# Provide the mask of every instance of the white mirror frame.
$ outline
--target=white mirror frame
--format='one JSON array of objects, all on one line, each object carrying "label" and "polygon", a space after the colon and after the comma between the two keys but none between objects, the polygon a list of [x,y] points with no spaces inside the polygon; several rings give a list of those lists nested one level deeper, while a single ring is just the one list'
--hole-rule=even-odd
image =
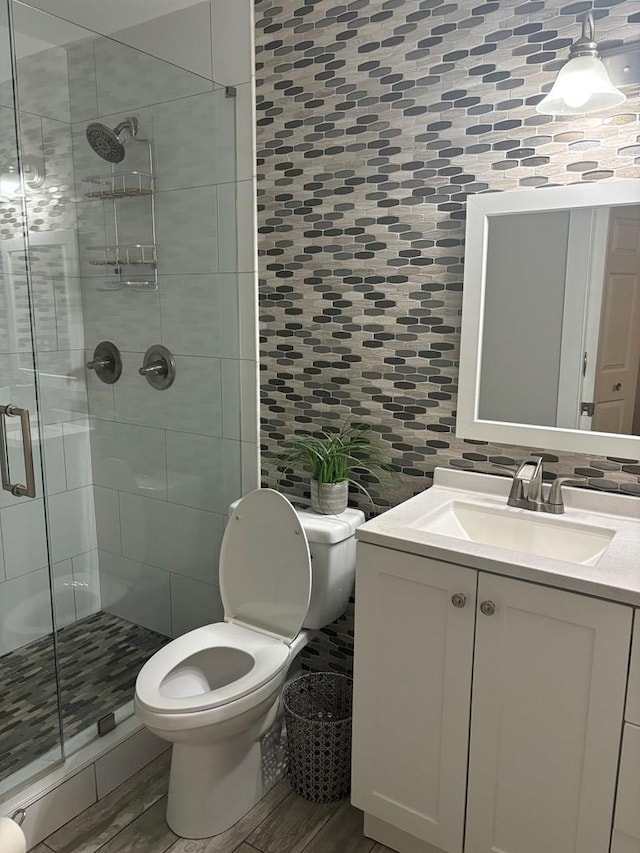
[{"label": "white mirror frame", "polygon": [[490,216],[603,206],[615,206],[640,203],[640,180],[609,180],[608,181],[531,190],[518,190],[472,195],[467,198],[466,239],[458,402],[456,432],[457,437],[499,443],[634,459],[640,459],[640,437],[590,431],[479,419],[479,389],[484,320],[487,252]]}]

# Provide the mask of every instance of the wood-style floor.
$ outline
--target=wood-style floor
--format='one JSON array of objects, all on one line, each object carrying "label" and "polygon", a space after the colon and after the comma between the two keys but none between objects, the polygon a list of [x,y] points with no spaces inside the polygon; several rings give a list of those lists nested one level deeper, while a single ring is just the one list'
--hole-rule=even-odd
[{"label": "wood-style floor", "polygon": [[277,784],[258,805],[230,829],[214,838],[196,841],[178,838],[165,823],[166,795],[168,785],[169,753],[165,753],[125,783],[55,832],[34,849],[32,853],[152,853],[394,853],[384,846],[364,837],[362,833],[362,815],[345,800],[329,804],[313,804],[299,797],[291,789],[286,779]]}]

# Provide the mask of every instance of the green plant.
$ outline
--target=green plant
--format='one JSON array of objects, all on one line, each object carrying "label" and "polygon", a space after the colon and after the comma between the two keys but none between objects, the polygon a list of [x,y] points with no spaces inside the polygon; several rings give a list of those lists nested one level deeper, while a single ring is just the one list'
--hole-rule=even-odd
[{"label": "green plant", "polygon": [[285,443],[290,449],[284,458],[283,471],[291,470],[295,464],[301,463],[308,468],[312,478],[321,484],[333,484],[346,481],[362,492],[373,503],[371,496],[365,487],[352,477],[352,473],[360,471],[380,480],[379,473],[394,471],[392,466],[387,463],[372,436],[371,425],[347,423],[336,432],[324,430],[311,434],[297,434],[287,439]]}]

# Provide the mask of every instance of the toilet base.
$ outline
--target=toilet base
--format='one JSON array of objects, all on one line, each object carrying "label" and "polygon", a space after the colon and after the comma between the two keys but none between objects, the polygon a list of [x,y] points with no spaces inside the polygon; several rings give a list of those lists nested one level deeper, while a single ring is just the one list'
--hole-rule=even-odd
[{"label": "toilet base", "polygon": [[[227,830],[260,801],[266,792],[281,776],[285,768],[281,747],[281,730],[271,732],[279,719],[280,696],[288,672],[283,668],[274,678],[250,694],[221,707],[206,708],[199,712],[169,713],[158,712],[145,706],[136,694],[136,713],[148,729],[158,737],[173,744],[167,811],[167,824],[178,836],[190,839],[210,838]],[[309,641],[309,633],[303,630],[289,646],[289,664]],[[263,751],[265,747],[271,759],[266,766],[266,778],[263,774]],[[263,744],[263,738],[271,734],[270,744]]]},{"label": "toilet base", "polygon": [[166,819],[170,829],[180,837],[194,839],[207,838],[225,831],[247,813],[263,797],[263,790],[260,741],[241,736],[210,744],[174,744],[173,749]]}]

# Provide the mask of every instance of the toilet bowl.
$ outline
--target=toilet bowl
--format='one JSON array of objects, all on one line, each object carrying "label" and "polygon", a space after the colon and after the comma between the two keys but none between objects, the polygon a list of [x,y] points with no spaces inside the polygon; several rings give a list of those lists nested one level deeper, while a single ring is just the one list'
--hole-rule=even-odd
[{"label": "toilet bowl", "polygon": [[167,815],[167,823],[177,835],[187,838],[206,838],[220,833],[239,820],[263,795],[261,740],[277,718],[281,691],[293,660],[310,639],[310,631],[330,623],[344,611],[352,591],[355,563],[355,530],[365,520],[361,511],[351,509],[333,517],[295,510],[286,497],[271,489],[258,489],[233,505],[222,543],[219,574],[225,621],[198,628],[170,642],[153,656],[140,670],[135,687],[135,706],[138,717],[151,732],[173,744]]}]

